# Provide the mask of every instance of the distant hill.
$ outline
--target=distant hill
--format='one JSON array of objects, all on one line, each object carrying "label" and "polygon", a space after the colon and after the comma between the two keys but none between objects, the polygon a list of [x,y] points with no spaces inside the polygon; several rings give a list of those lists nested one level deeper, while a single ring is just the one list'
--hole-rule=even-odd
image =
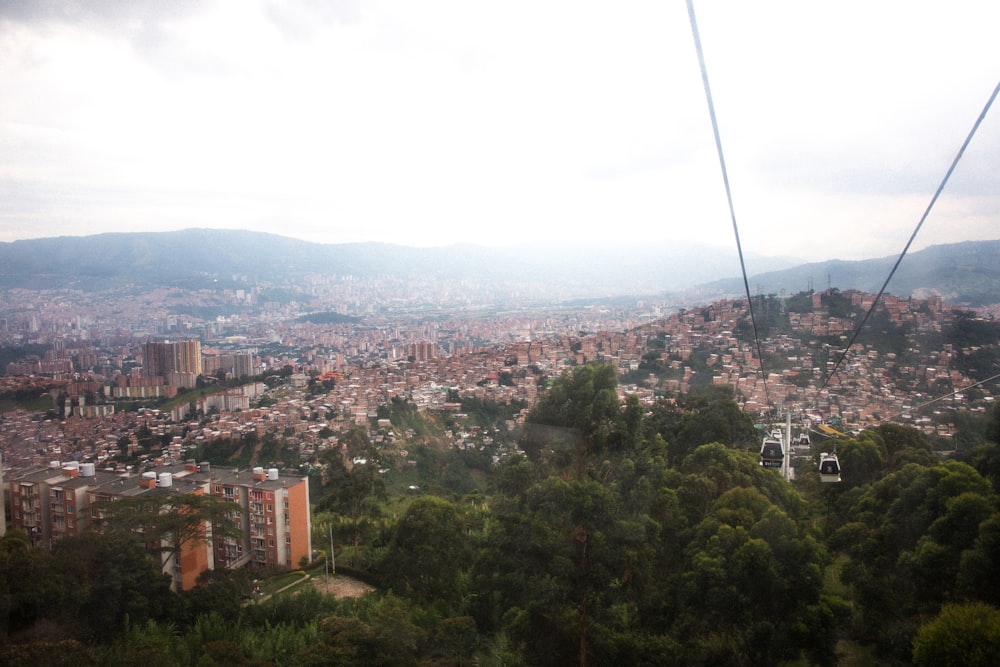
[{"label": "distant hill", "polygon": [[[83,284],[92,289],[127,284],[193,287],[235,280],[282,281],[313,274],[328,274],[436,279],[444,281],[472,280],[510,284],[545,284],[573,296],[600,296],[682,289],[701,282],[739,275],[735,251],[705,244],[653,242],[567,243],[556,245],[524,244],[501,247],[463,245],[429,248],[414,248],[385,243],[316,244],[267,233],[205,229],[191,229],[174,232],[111,233],[77,237],[60,237],[0,243],[0,287],[64,287]],[[756,262],[773,270],[794,265],[791,259],[758,257]]]},{"label": "distant hill", "polygon": [[[655,294],[693,290],[706,296],[743,294],[743,285],[735,249],[695,243],[613,241],[604,243],[520,244],[498,248],[464,244],[432,248],[414,248],[385,243],[316,244],[267,233],[206,229],[192,229],[174,232],[111,233],[77,237],[60,237],[0,243],[0,287],[48,288],[73,287],[95,290],[126,285],[193,288],[259,282],[281,283],[314,274],[489,283],[542,287],[563,298]],[[937,246],[906,256],[888,291],[902,296],[938,294],[957,304],[975,305],[1000,302],[1000,240]],[[896,257],[854,262],[835,260],[804,265],[790,258],[747,255],[747,264],[761,272],[749,278],[752,292],[789,293],[831,287],[878,291]]]},{"label": "distant hill", "polygon": [[[906,255],[885,291],[899,296],[923,298],[934,295],[943,297],[951,305],[981,306],[1000,302],[1000,240],[967,242],[935,246]],[[899,256],[860,261],[833,260],[806,264],[786,269],[756,274],[748,278],[752,293],[776,294],[800,292],[809,289],[823,290],[829,286],[841,289],[855,289],[876,293],[880,290]],[[701,285],[702,289],[710,293],[741,295],[746,292],[742,280],[725,279]]]}]

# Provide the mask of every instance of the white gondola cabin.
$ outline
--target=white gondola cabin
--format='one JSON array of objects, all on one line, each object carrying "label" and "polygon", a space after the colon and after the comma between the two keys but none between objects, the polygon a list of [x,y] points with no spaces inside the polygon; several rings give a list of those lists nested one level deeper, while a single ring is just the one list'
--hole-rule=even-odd
[{"label": "white gondola cabin", "polygon": [[820,458],[819,470],[821,481],[827,483],[834,483],[841,482],[841,470],[838,457],[835,453],[827,453],[823,452]]},{"label": "white gondola cabin", "polygon": [[760,466],[767,468],[780,468],[783,463],[784,455],[780,439],[771,436],[764,438],[760,452]]}]

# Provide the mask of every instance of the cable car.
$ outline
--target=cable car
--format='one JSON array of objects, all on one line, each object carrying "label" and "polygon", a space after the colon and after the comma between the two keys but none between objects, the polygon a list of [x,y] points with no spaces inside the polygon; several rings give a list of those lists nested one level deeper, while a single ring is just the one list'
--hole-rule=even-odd
[{"label": "cable car", "polygon": [[821,454],[819,468],[820,477],[822,482],[831,483],[841,482],[841,470],[838,457],[835,453],[824,453]]},{"label": "cable car", "polygon": [[772,435],[764,438],[760,452],[760,466],[767,468],[780,468],[783,463],[784,455],[780,439],[776,438]]}]

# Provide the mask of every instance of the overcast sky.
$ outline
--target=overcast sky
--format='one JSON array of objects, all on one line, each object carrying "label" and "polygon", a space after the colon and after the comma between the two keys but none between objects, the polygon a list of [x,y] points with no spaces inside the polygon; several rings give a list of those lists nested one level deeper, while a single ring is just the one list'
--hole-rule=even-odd
[{"label": "overcast sky", "polygon": [[[529,240],[703,240],[719,245],[735,245],[685,1],[609,2],[231,0],[0,0],[0,241],[112,231],[155,231],[203,227],[268,231],[327,244],[370,240],[425,246],[467,242],[503,246]],[[1000,2],[759,2],[711,0],[695,4],[744,251],[814,260],[898,255],[1000,77]],[[990,112],[913,247],[1000,237],[1000,104]]]}]

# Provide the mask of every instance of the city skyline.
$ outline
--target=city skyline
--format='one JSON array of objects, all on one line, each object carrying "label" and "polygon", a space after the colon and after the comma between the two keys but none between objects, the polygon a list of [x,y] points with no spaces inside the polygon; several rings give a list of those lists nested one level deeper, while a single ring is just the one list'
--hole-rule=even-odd
[{"label": "city skyline", "polygon": [[[0,215],[0,241],[115,231],[160,231],[205,227],[274,232],[324,244],[376,240],[415,247],[465,242],[499,246],[534,240],[699,240],[729,246],[734,240],[686,8],[682,3],[641,3],[607,12],[595,4],[505,4],[502,8],[450,3],[222,3],[0,3],[0,76],[6,99],[0,114],[0,185],[6,204]],[[929,3],[842,4],[831,14],[794,3],[753,4],[695,3],[744,250],[766,255],[788,255],[806,260],[879,258],[900,252],[995,85],[1000,63],[991,31],[1000,9],[983,3],[954,3],[944,12]],[[911,250],[936,244],[995,238],[1000,121],[988,114]]]}]

